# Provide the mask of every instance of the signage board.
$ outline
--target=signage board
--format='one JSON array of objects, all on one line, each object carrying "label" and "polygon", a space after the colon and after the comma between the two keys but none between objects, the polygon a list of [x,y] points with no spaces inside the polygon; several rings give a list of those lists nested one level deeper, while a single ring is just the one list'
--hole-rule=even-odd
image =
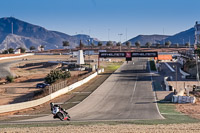
[{"label": "signage board", "polygon": [[157,57],[158,55],[158,53],[156,52],[132,52],[132,55],[130,56],[135,57]]},{"label": "signage board", "polygon": [[124,57],[128,58],[135,57],[157,57],[158,55],[158,53],[156,52],[99,52],[99,56],[100,58],[113,57]]},{"label": "signage board", "polygon": [[126,52],[126,58],[131,58],[131,52]]},{"label": "signage board", "polygon": [[111,57],[126,57],[126,52],[100,52],[99,55],[100,58]]}]

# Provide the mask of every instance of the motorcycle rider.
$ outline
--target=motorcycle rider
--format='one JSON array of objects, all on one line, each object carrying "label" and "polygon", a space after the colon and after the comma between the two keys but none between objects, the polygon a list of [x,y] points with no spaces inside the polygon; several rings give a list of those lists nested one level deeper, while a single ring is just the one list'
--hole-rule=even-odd
[{"label": "motorcycle rider", "polygon": [[[57,107],[61,110],[66,113],[67,116],[68,114],[68,112],[59,105],[51,102],[50,104],[51,110],[52,112],[54,108]],[[70,117],[70,116],[69,115],[69,117]]]}]

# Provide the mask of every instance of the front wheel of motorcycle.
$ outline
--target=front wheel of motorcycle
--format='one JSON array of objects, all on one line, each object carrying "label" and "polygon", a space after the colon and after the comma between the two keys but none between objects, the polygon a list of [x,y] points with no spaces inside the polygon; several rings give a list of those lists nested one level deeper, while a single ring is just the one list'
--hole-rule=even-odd
[{"label": "front wheel of motorcycle", "polygon": [[64,115],[60,112],[57,113],[58,118],[62,121],[64,120]]},{"label": "front wheel of motorcycle", "polygon": [[66,116],[68,117],[67,120],[70,121],[71,119],[69,115],[68,115]]}]

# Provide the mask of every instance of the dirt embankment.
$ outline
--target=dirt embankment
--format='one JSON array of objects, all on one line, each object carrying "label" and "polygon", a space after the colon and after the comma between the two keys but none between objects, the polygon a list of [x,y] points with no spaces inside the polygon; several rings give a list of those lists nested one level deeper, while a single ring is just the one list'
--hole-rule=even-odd
[{"label": "dirt embankment", "polygon": [[80,126],[76,126],[70,125],[66,126],[50,127],[39,127],[19,128],[5,128],[1,129],[0,128],[1,132],[12,133],[28,133],[39,133],[37,132],[44,133],[54,133],[52,132],[61,133],[65,132],[74,133],[173,133],[199,133],[200,131],[200,129],[199,124],[182,124],[162,125],[141,125],[127,124],[111,125],[107,125],[101,124],[103,125],[96,125]]}]

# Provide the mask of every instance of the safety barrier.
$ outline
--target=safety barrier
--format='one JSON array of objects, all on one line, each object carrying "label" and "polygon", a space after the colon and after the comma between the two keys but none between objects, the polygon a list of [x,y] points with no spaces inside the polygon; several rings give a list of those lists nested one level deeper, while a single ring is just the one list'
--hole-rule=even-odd
[{"label": "safety barrier", "polygon": [[181,96],[173,95],[172,100],[173,103],[195,103],[196,102],[196,98],[195,97],[187,96]]},{"label": "safety barrier", "polygon": [[168,77],[164,77],[164,82],[166,87],[166,91],[169,91],[169,85],[167,81]]},{"label": "safety barrier", "polygon": [[186,76],[187,76],[191,75],[185,72],[180,68],[179,70],[180,72],[183,76],[181,77],[186,78]]},{"label": "safety barrier", "polygon": [[73,84],[69,86],[59,90],[49,95],[42,98],[36,100],[30,101],[19,103],[5,105],[1,105],[0,108],[0,113],[3,113],[15,111],[29,108],[37,106],[47,102],[57,97],[67,93],[68,92],[80,86],[97,76],[97,74],[105,71],[103,70],[105,69],[101,69],[98,73],[96,72],[93,74],[84,79]]}]

